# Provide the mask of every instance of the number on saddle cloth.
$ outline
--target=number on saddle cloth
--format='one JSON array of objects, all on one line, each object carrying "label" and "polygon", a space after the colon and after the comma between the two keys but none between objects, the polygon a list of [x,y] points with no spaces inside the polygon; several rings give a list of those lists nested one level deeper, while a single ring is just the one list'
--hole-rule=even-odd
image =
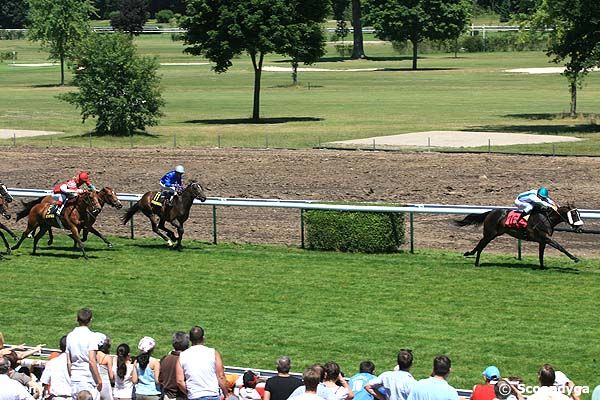
[{"label": "number on saddle cloth", "polygon": [[163,203],[163,199],[165,198],[163,190],[155,194],[151,202],[154,205],[158,205],[156,206],[162,207]]},{"label": "number on saddle cloth", "polygon": [[50,219],[54,218],[57,216],[58,208],[59,210],[59,205],[57,204],[52,204],[47,210],[47,212],[45,216],[45,218]]},{"label": "number on saddle cloth", "polygon": [[529,216],[525,216],[523,219],[519,219],[522,213],[521,211],[510,211],[506,217],[504,223],[505,227],[509,228],[518,229],[523,229],[527,227],[528,223]]}]

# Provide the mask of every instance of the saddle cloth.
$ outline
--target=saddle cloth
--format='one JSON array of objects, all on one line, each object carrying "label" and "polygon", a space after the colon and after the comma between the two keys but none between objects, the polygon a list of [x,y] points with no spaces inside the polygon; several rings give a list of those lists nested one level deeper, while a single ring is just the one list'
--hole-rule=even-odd
[{"label": "saddle cloth", "polygon": [[162,192],[157,192],[153,198],[151,202],[151,203],[160,207],[164,206],[163,205],[163,197],[164,197]]},{"label": "saddle cloth", "polygon": [[504,223],[505,227],[509,228],[522,229],[526,228],[528,224],[528,220],[529,216],[527,216],[519,221],[517,222],[522,213],[523,212],[517,211],[510,211],[506,217]]},{"label": "saddle cloth", "polygon": [[56,204],[52,204],[48,209],[46,214],[45,217],[45,218],[50,219],[56,218],[57,215],[57,211],[59,206]]}]

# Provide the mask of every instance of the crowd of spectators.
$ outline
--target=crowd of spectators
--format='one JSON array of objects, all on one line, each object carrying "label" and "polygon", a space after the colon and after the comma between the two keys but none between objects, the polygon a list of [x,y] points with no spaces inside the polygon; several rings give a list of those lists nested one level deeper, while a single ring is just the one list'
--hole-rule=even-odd
[{"label": "crowd of spectators", "polygon": [[[291,362],[290,357],[282,356],[276,362],[277,375],[265,379],[251,369],[240,375],[226,374],[220,352],[204,345],[204,329],[198,326],[191,327],[189,333],[175,332],[172,342],[173,350],[159,360],[152,355],[157,342],[151,337],[145,336],[137,344],[138,354],[132,358],[130,346],[126,343],[118,344],[115,357],[110,354],[112,342],[105,334],[91,331],[92,311],[85,308],[77,313],[78,326],[59,340],[60,353],[53,353],[45,364],[39,382],[28,368],[24,359],[40,351],[43,345],[26,351],[21,347],[4,347],[4,339],[0,332],[0,400],[24,400],[45,399],[70,400],[359,400],[459,400],[459,393],[447,382],[453,368],[449,356],[441,355],[434,358],[430,376],[417,381],[410,372],[413,362],[413,352],[408,349],[401,349],[397,356],[395,369],[375,375],[375,365],[370,361],[361,361],[358,373],[347,380],[338,364],[332,361],[322,364],[315,364],[305,369],[300,379],[290,374]],[[557,371],[548,363],[538,370],[538,383],[533,393],[524,393],[522,382],[516,377],[503,378],[497,366],[488,366],[482,373],[483,382],[474,386],[470,396],[472,400],[524,400],[526,395],[528,400],[580,400],[578,388],[563,372]],[[600,400],[600,385],[593,391],[592,400]]]}]

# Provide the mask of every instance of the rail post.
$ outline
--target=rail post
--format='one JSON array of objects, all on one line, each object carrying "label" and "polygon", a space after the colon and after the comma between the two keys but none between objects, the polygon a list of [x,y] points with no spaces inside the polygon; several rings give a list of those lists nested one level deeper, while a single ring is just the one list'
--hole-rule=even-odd
[{"label": "rail post", "polygon": [[521,239],[517,239],[517,258],[518,260],[522,260],[522,243]]},{"label": "rail post", "polygon": [[[134,232],[134,216],[132,216],[130,220],[130,237],[131,239],[135,239]],[[130,208],[132,207],[133,203],[131,200],[129,203]]]},{"label": "rail post", "polygon": [[301,244],[301,248],[304,249],[305,249],[305,242],[304,223],[304,209],[300,209],[300,224]]},{"label": "rail post", "polygon": [[212,207],[212,211],[213,229],[213,244],[217,245],[217,216],[216,205],[213,205]]},{"label": "rail post", "polygon": [[413,254],[414,254],[414,213],[410,211],[409,215],[410,243],[410,253]]}]

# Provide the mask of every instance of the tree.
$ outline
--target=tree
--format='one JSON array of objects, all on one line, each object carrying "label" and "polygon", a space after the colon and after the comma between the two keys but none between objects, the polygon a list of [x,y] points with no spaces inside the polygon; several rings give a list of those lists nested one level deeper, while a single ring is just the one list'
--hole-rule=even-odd
[{"label": "tree", "polygon": [[[329,1],[317,0],[189,0],[188,5],[188,15],[182,18],[181,26],[187,30],[185,42],[189,46],[184,51],[194,55],[203,55],[214,63],[213,70],[218,73],[226,72],[231,66],[233,58],[247,51],[251,59],[254,71],[254,95],[252,119],[258,121],[260,117],[260,91],[262,70],[265,54],[276,53],[288,55],[298,62],[310,63],[315,61],[314,55],[319,52],[316,50],[324,40],[323,34],[315,35],[315,25],[323,22],[329,11]],[[302,47],[302,51],[293,51],[298,46]],[[311,42],[318,39],[319,43]]]},{"label": "tree", "polygon": [[111,18],[111,26],[116,30],[129,33],[131,35],[139,35],[148,19],[149,15],[148,10],[148,5],[146,0],[122,0],[120,7],[120,13]]},{"label": "tree", "polygon": [[600,64],[600,3],[596,0],[540,0],[540,4],[535,13],[529,21],[534,28],[553,28],[549,33],[549,46],[547,52],[548,56],[553,56],[554,63],[562,63],[566,60],[564,76],[568,79],[571,97],[570,104],[570,115],[574,118],[577,114],[577,89],[589,71]]},{"label": "tree", "polygon": [[121,135],[119,136],[132,135],[137,130],[145,130],[146,126],[156,125],[161,114],[160,108],[164,106],[164,101],[161,96],[160,77],[157,73],[159,65],[156,58],[140,57],[137,53],[131,36],[118,33],[113,34],[92,34],[79,46],[75,62],[78,67],[74,75],[74,83],[80,91],[60,95],[59,98],[80,108],[83,122],[90,118],[97,118],[95,131],[99,134]]},{"label": "tree", "polygon": [[363,42],[361,0],[333,0],[333,4],[334,18],[338,21],[337,25],[336,34],[339,30],[344,38],[346,30],[345,11],[351,4],[353,33],[353,51],[351,57],[353,59],[362,59],[366,58]]},{"label": "tree", "polygon": [[385,40],[402,41],[410,40],[413,46],[412,63],[412,69],[417,70],[418,44],[424,39],[430,39],[434,40],[451,39],[458,37],[468,24],[470,3],[466,0],[366,0],[365,4],[366,18],[372,25],[378,37]]},{"label": "tree", "polygon": [[3,0],[0,4],[0,28],[7,29],[16,29],[23,28],[26,20],[28,9],[28,5],[27,0]]},{"label": "tree", "polygon": [[64,85],[64,62],[72,55],[72,51],[81,40],[91,32],[89,17],[96,12],[88,0],[29,0],[29,28],[28,35],[31,40],[40,41],[43,47],[49,51],[49,59],[60,61],[60,85]]}]

